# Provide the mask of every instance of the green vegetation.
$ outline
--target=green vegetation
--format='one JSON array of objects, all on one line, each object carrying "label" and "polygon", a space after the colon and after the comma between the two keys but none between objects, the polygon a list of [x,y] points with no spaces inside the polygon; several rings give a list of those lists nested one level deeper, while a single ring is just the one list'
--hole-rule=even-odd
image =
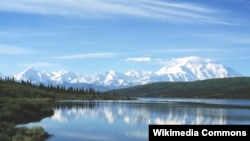
[{"label": "green vegetation", "polygon": [[13,125],[4,123],[6,124],[1,123],[0,132],[0,140],[3,141],[44,141],[50,137],[50,135],[46,132],[44,131],[42,127],[35,127],[31,128],[23,127],[18,127],[18,128]]},{"label": "green vegetation", "polygon": [[250,77],[233,77],[235,78],[230,78],[214,79],[198,81],[190,82],[161,82],[144,85],[137,86],[129,88],[114,90],[110,91],[110,93],[115,93],[119,95],[125,96],[136,97],[161,97],[184,98],[212,98],[235,99],[250,99]]},{"label": "green vegetation", "polygon": [[97,91],[92,88],[82,89],[70,87],[66,88],[62,86],[55,86],[51,85],[45,86],[44,84],[36,85],[32,84],[31,81],[25,81],[17,82],[13,79],[8,79],[10,78],[2,79],[0,76],[0,97],[3,98],[11,98],[20,99],[24,99],[32,101],[48,101],[53,102],[57,100],[66,99],[115,99],[113,100],[120,99],[126,99],[126,97],[122,97],[117,95],[113,93],[101,92]]},{"label": "green vegetation", "polygon": [[53,111],[50,106],[50,105],[42,103],[28,101],[24,99],[22,100],[17,100],[9,98],[1,98],[0,101],[0,140],[3,141],[43,141],[47,139],[50,135],[46,132],[40,127],[29,128],[25,127],[16,127],[16,125],[21,124],[23,124],[31,122],[40,121],[42,118],[53,115]]},{"label": "green vegetation", "polygon": [[50,137],[49,133],[45,132],[42,127],[37,127],[29,128],[16,126],[18,125],[38,121],[46,117],[53,115],[53,111],[52,108],[57,100],[72,99],[127,99],[132,100],[132,97],[159,97],[194,98],[221,98],[250,99],[250,77],[237,77],[233,78],[215,79],[190,82],[162,82],[132,87],[124,89],[114,90],[106,92],[98,92],[91,88],[85,89],[74,88],[70,87],[68,88],[50,85],[46,87],[44,84],[34,85],[29,81],[16,82],[14,79],[0,79],[0,141],[43,141]]},{"label": "green vegetation", "polygon": [[6,78],[4,79],[0,78],[0,141],[44,141],[51,136],[41,127],[26,128],[28,127],[18,127],[17,125],[23,124],[31,122],[39,121],[45,117],[53,115],[52,107],[57,100],[72,99],[125,99],[128,97],[122,97],[117,95],[113,93],[109,94],[105,92],[98,92],[91,88],[85,89],[81,89],[69,87],[69,88],[62,87],[49,85],[48,87],[43,84],[37,85],[32,84],[31,81],[26,81],[17,82],[13,79]]}]

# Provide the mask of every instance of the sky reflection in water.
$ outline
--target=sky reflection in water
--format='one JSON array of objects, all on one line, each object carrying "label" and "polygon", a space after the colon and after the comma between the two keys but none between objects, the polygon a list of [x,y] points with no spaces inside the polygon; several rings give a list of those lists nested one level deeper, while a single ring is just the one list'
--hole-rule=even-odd
[{"label": "sky reflection in water", "polygon": [[49,133],[54,135],[48,141],[65,141],[69,140],[74,141],[82,140],[97,141],[128,141],[126,140],[135,141],[148,141],[148,125],[151,124],[250,124],[250,101],[232,100],[217,100],[171,99],[140,99],[137,101],[79,101],[69,103],[65,101],[54,108],[54,115],[51,117],[43,119],[40,123],[35,123],[29,124],[30,126],[39,125],[43,126]]}]

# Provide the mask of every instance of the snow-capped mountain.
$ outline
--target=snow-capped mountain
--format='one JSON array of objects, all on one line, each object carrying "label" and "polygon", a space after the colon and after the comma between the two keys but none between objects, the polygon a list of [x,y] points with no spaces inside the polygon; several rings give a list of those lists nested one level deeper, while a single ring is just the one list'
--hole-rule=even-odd
[{"label": "snow-capped mountain", "polygon": [[17,81],[25,80],[31,80],[31,82],[36,84],[43,83],[49,85],[60,85],[76,87],[80,87],[87,88],[92,87],[99,90],[106,90],[115,89],[134,86],[137,85],[143,85],[148,83],[166,81],[188,81],[201,80],[215,78],[220,78],[241,76],[242,75],[232,69],[214,61],[210,59],[206,59],[194,56],[190,56],[192,57],[187,57],[174,59],[170,61],[167,65],[161,68],[155,72],[143,71],[135,70],[131,70],[125,73],[119,73],[112,70],[98,75],[90,76],[79,75],[73,72],[63,70],[59,71],[49,72],[41,72],[36,70],[32,68],[29,68],[18,74],[13,76]]},{"label": "snow-capped mountain", "polygon": [[156,73],[157,75],[162,77],[162,81],[188,81],[201,80],[215,78],[221,78],[239,76],[241,75],[237,72],[221,64],[217,63],[210,59],[206,59],[194,56],[190,56],[192,57],[188,57],[173,59],[173,60],[169,62],[167,66],[163,67],[158,71]]},{"label": "snow-capped mountain", "polygon": [[66,82],[74,83],[74,80],[78,78],[79,78],[79,74],[78,76],[76,73],[69,71],[63,70],[59,70],[61,71],[46,72],[44,72],[51,80],[52,81],[56,82],[58,84],[62,84]]},{"label": "snow-capped mountain", "polygon": [[23,80],[27,81],[28,80],[35,84],[44,83],[49,83],[51,80],[51,78],[45,74],[36,70],[31,67],[28,68],[20,73],[16,75],[14,75],[15,80],[19,81]]}]

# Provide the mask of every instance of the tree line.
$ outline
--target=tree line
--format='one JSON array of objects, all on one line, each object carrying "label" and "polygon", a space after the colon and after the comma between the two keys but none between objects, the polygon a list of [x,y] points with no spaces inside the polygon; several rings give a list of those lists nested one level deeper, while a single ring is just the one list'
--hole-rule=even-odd
[{"label": "tree line", "polygon": [[[0,95],[7,95],[11,96],[18,95],[31,96],[30,93],[40,95],[43,93],[51,94],[52,93],[55,98],[56,94],[72,95],[76,96],[87,95],[96,95],[96,96],[100,95],[105,96],[109,95],[108,92],[103,92],[96,90],[95,89],[91,87],[87,88],[80,88],[76,87],[76,88],[69,86],[70,87],[66,87],[62,85],[54,85],[50,84],[46,85],[44,83],[36,84],[32,83],[31,79],[17,81],[13,78],[8,78],[10,77],[1,78],[0,76]],[[112,96],[116,96],[115,92],[114,94],[113,92]]]}]

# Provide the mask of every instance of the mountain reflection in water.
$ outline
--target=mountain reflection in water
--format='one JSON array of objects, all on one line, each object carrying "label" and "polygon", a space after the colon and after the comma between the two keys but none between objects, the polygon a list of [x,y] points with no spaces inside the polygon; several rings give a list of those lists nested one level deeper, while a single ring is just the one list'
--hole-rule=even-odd
[{"label": "mountain reflection in water", "polygon": [[155,105],[151,103],[119,103],[115,102],[109,103],[95,102],[89,101],[91,102],[73,103],[76,105],[70,105],[66,106],[67,104],[63,106],[59,106],[54,109],[54,114],[50,119],[60,122],[67,122],[71,120],[82,118],[91,118],[98,119],[106,121],[111,124],[115,122],[123,122],[127,124],[226,124],[225,111],[223,108],[210,108],[197,106],[192,104],[179,106],[175,105],[172,103],[158,103]]},{"label": "mountain reflection in water", "polygon": [[[107,100],[103,101],[102,100],[96,101],[81,100],[75,101],[63,101],[54,107],[54,115],[49,118],[44,119],[39,123],[35,123],[41,125],[50,133],[54,134],[54,137],[50,138],[51,141],[60,140],[116,140],[133,140],[137,141],[139,140],[144,141],[148,140],[148,124],[194,124],[198,125],[203,124],[250,124],[250,101],[226,101],[212,100],[190,100],[170,99],[166,100],[138,99],[140,100],[124,101],[111,101]],[[238,102],[240,104],[234,104]]]}]

